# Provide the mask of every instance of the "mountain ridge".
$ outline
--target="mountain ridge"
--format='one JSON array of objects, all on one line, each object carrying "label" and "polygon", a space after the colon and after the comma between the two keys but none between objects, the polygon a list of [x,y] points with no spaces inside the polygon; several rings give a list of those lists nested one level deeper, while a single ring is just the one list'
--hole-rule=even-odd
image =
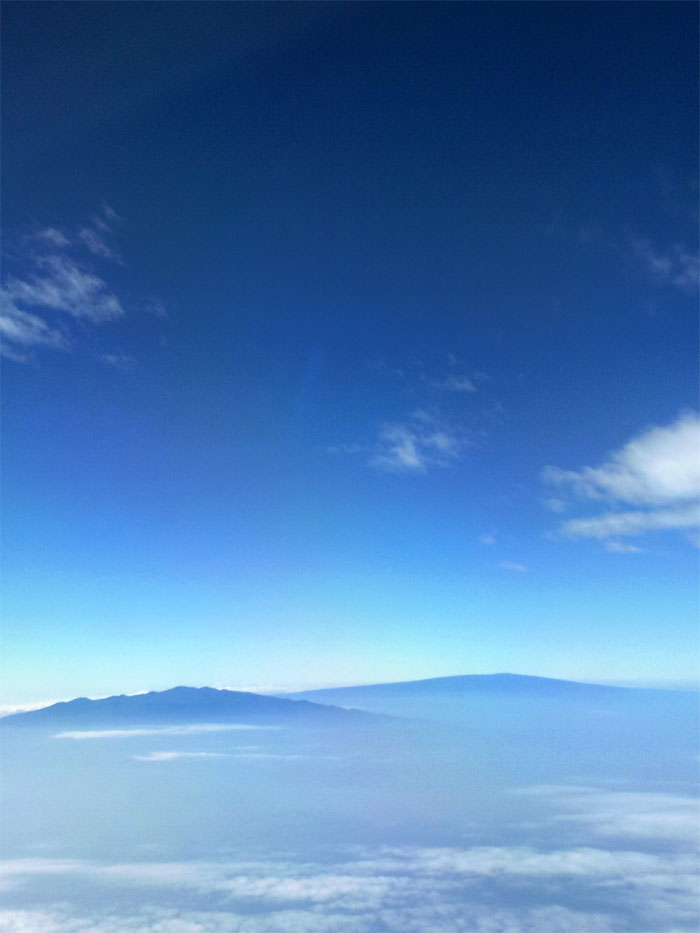
[{"label": "mountain ridge", "polygon": [[435,721],[472,728],[487,729],[498,720],[500,727],[534,729],[537,722],[559,723],[557,729],[568,728],[574,717],[592,720],[605,716],[630,716],[634,709],[644,709],[655,715],[675,715],[674,710],[695,710],[698,706],[698,695],[690,691],[677,691],[595,684],[525,675],[505,674],[458,675],[440,678],[303,691],[281,694],[285,698],[332,704],[384,715]]},{"label": "mountain ridge", "polygon": [[130,695],[120,694],[95,700],[83,697],[58,702],[42,708],[11,714],[0,719],[1,725],[61,725],[68,723],[89,725],[168,722],[176,718],[178,722],[210,722],[223,719],[254,721],[278,719],[292,720],[367,719],[375,718],[369,713],[344,709],[330,704],[317,704],[304,699],[283,698],[244,691],[223,690],[209,687],[178,686],[164,690]]},{"label": "mountain ridge", "polygon": [[624,686],[546,677],[535,675],[526,675],[505,672],[490,674],[475,674],[453,675],[406,681],[394,681],[296,691],[277,692],[275,696],[288,698],[317,696],[366,691],[379,691],[389,693],[413,692],[460,688],[479,690],[481,688],[494,692],[512,690],[531,693],[540,690],[549,692],[560,691],[574,691],[606,693],[608,695],[667,693],[687,693],[693,691],[683,690],[661,690],[648,687]]}]

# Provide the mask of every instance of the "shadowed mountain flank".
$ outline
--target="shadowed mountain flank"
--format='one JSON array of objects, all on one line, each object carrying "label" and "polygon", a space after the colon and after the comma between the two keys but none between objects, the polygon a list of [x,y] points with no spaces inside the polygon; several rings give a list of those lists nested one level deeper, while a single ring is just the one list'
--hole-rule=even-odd
[{"label": "shadowed mountain flank", "polygon": [[202,687],[198,688],[180,686],[168,690],[135,695],[119,695],[97,700],[79,698],[40,709],[7,716],[1,720],[3,726],[33,726],[62,727],[70,725],[93,726],[136,724],[199,723],[210,722],[321,722],[325,723],[370,720],[375,718],[366,713],[350,711],[329,704],[321,705],[301,699],[287,699],[251,693]]},{"label": "shadowed mountain flank", "polygon": [[[604,697],[621,699],[625,697],[659,696],[661,691],[641,688],[632,688],[508,673],[481,675],[460,675],[401,682],[393,682],[302,691],[291,693],[279,693],[279,697],[314,699],[319,702],[332,702],[333,698],[347,698],[367,695],[391,697],[429,695],[450,695],[535,696],[550,697],[559,696],[595,698]],[[664,691],[665,694],[678,694],[686,691]]]},{"label": "shadowed mountain flank", "polygon": [[374,684],[306,691],[281,696],[337,705],[393,715],[426,718],[461,724],[477,724],[489,728],[499,722],[525,723],[528,730],[534,729],[538,722],[557,721],[563,729],[566,723],[582,719],[603,720],[611,713],[618,715],[637,714],[643,711],[662,716],[682,713],[692,721],[698,706],[698,695],[693,692],[620,687],[514,674],[503,673],[490,675],[464,675],[405,682]]}]

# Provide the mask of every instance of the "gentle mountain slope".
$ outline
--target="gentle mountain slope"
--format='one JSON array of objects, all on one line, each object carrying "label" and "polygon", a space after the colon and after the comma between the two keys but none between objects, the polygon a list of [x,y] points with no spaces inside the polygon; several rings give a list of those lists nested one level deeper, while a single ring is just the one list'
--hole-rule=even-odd
[{"label": "gentle mountain slope", "polygon": [[580,712],[603,715],[607,710],[645,709],[671,712],[675,710],[690,712],[697,709],[697,693],[619,687],[513,674],[489,675],[467,675],[412,681],[306,691],[283,696],[401,716],[421,717],[457,723],[469,721],[483,723],[493,722],[495,718],[515,720],[528,711],[531,718],[545,715],[549,718]]},{"label": "gentle mountain slope", "polygon": [[335,697],[338,701],[355,696],[412,696],[442,694],[462,695],[471,694],[514,696],[546,696],[565,695],[621,697],[625,695],[658,695],[660,691],[644,689],[620,687],[533,676],[500,673],[489,675],[461,675],[402,682],[395,682],[304,691],[277,695],[282,697],[312,699],[318,702],[332,702]]},{"label": "gentle mountain slope", "polygon": [[97,700],[82,698],[56,704],[42,709],[11,715],[0,720],[3,726],[16,725],[56,726],[126,724],[246,721],[266,721],[325,722],[372,718],[367,713],[352,712],[330,705],[320,705],[300,699],[285,699],[251,693],[207,688],[176,687],[169,690],[138,695],[120,695]]}]

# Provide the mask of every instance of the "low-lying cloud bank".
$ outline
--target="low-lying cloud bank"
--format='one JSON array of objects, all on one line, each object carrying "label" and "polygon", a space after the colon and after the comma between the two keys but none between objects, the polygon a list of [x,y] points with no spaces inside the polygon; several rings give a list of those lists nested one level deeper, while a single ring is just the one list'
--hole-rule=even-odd
[{"label": "low-lying cloud bank", "polygon": [[84,858],[17,858],[0,863],[4,909],[0,914],[0,927],[7,933],[278,933],[399,933],[412,930],[434,933],[680,933],[696,933],[700,919],[698,900],[698,799],[689,795],[566,784],[526,786],[510,792],[536,805],[535,837],[557,843],[477,845],[356,845],[341,848],[234,857],[228,848],[207,859],[144,859],[145,848],[127,860],[92,860]]},{"label": "low-lying cloud bank", "polygon": [[[160,931],[170,933],[211,933],[225,930],[240,933],[290,933],[294,931],[391,931],[422,930],[471,933],[515,933],[519,931],[558,933],[608,933],[612,931],[695,930],[697,922],[697,858],[695,853],[657,854],[626,849],[613,851],[591,847],[546,851],[528,846],[483,846],[471,848],[402,846],[358,849],[333,863],[298,860],[99,863],[68,859],[21,859],[5,863],[3,870],[5,893],[21,896],[23,889],[61,891],[54,903],[28,907],[16,904],[0,917],[5,931],[43,933],[135,931]],[[76,895],[92,906],[86,915],[70,905]],[[95,897],[104,899],[105,912],[95,910]]]}]

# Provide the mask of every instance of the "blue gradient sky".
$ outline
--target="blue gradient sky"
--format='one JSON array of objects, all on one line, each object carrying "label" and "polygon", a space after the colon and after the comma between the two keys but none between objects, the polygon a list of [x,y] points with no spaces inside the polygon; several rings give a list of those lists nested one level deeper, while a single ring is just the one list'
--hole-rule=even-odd
[{"label": "blue gradient sky", "polygon": [[504,670],[590,680],[679,681],[695,677],[698,658],[697,7],[693,4],[21,4],[3,8],[4,559],[3,704],[161,688],[180,683],[276,689]]}]

